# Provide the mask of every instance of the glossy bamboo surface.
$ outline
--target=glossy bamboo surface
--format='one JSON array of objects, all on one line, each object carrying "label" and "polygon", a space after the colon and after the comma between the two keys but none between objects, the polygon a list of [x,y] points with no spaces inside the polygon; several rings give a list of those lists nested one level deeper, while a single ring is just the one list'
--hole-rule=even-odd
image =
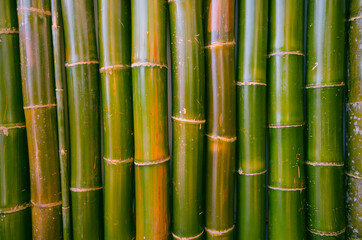
[{"label": "glossy bamboo surface", "polygon": [[268,98],[269,112],[268,116],[269,120],[269,220],[269,239],[273,240],[294,239],[306,239],[305,204],[304,146],[303,81],[304,59],[304,1],[294,0],[273,0],[270,2],[269,49],[268,57],[269,93]]},{"label": "glossy bamboo surface", "polygon": [[307,224],[309,239],[344,239],[345,227],[345,206],[343,165],[344,167],[343,146],[343,104],[345,76],[344,60],[345,38],[345,0],[308,0],[307,43],[307,64],[306,68],[307,74],[306,84],[307,102],[307,155],[306,159],[308,196],[308,219]]},{"label": "glossy bamboo surface", "polygon": [[129,24],[131,20],[131,0],[99,0],[98,2],[100,61],[100,69],[102,93],[103,117],[103,155],[105,172],[104,177],[104,233],[105,239],[121,239],[128,240],[135,237],[134,198],[134,168],[133,164],[134,150],[133,127],[132,92],[131,65],[131,25]]},{"label": "glossy bamboo surface", "polygon": [[237,80],[236,84],[237,92],[237,135],[238,139],[237,144],[237,203],[237,239],[264,239],[266,235],[266,122],[266,101],[267,81],[266,77],[267,71],[267,50],[268,16],[268,0],[243,0],[239,2],[239,17],[238,21],[239,27],[237,51],[238,64],[237,69]]},{"label": "glossy bamboo surface", "polygon": [[206,64],[206,118],[207,123],[206,128],[206,225],[206,239],[221,239],[225,240],[234,238],[234,198],[235,166],[236,140],[236,100],[235,77],[235,65],[234,0],[223,1],[209,0],[205,2],[205,20],[204,24]]},{"label": "glossy bamboo surface", "polygon": [[70,176],[69,159],[69,132],[67,108],[67,103],[66,98],[67,94],[66,89],[66,84],[64,62],[65,55],[64,48],[64,39],[62,23],[62,18],[60,2],[59,0],[51,0],[52,20],[52,31],[54,66],[57,109],[58,137],[61,182],[62,206],[63,240],[71,240],[71,217],[69,183]]},{"label": "glossy bamboo surface", "polygon": [[199,239],[203,239],[204,233],[205,204],[204,177],[205,160],[204,151],[205,110],[204,106],[205,100],[204,44],[202,21],[202,1],[187,0],[185,1],[169,1],[172,59],[172,105],[173,137],[172,141],[173,151],[173,179],[172,230],[173,239],[188,238]]},{"label": "glossy bamboo surface", "polygon": [[56,109],[52,46],[50,1],[46,0],[37,1],[33,0],[18,0],[18,11],[20,42],[22,86],[24,108],[27,131],[29,157],[32,211],[32,231],[33,239],[62,239],[61,198],[58,147]]},{"label": "glossy bamboo surface", "polygon": [[99,68],[98,63],[93,2],[81,0],[62,0],[62,8],[65,42],[67,83],[69,120],[70,132],[70,159],[71,171],[70,184],[72,213],[73,239],[103,239],[103,201],[101,172],[100,119],[100,97],[98,77]]},{"label": "glossy bamboo surface", "polygon": [[0,147],[0,227],[0,239],[10,239],[19,240],[32,238],[31,227],[30,192],[29,177],[29,167],[27,145],[25,121],[23,107],[20,68],[19,37],[16,1],[0,0]]},{"label": "glossy bamboo surface", "polygon": [[162,240],[170,238],[170,204],[169,167],[170,159],[168,145],[168,133],[167,120],[168,116],[167,103],[167,86],[166,21],[167,1],[163,0],[132,0],[131,8],[132,22],[132,65],[133,99],[135,154],[136,228],[136,239],[157,239]]},{"label": "glossy bamboo surface", "polygon": [[361,64],[362,56],[362,50],[359,48],[362,43],[362,1],[352,0],[349,3],[348,36],[348,65],[347,98],[346,109],[347,113],[346,126],[346,166],[345,170],[346,176],[346,189],[347,193],[346,197],[347,207],[347,239],[362,239],[362,163],[361,159],[362,155],[362,130],[361,132],[362,124],[362,68]]}]

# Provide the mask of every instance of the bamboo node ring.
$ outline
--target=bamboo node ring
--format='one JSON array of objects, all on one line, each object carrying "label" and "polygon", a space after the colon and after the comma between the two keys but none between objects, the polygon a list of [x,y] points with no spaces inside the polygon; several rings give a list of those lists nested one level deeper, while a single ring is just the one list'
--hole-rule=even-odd
[{"label": "bamboo node ring", "polygon": [[173,116],[171,118],[176,121],[191,123],[198,124],[202,124],[206,122],[206,120],[195,120],[183,118],[180,118]]},{"label": "bamboo node ring", "polygon": [[166,162],[170,160],[170,156],[167,157],[163,159],[160,159],[155,161],[147,162],[143,162],[135,160],[134,163],[135,165],[142,166],[156,165],[159,164]]},{"label": "bamboo node ring", "polygon": [[117,69],[121,69],[124,68],[126,69],[132,67],[129,65],[113,65],[111,66],[106,66],[102,67],[99,69],[100,73],[106,72],[113,73],[111,72]]},{"label": "bamboo node ring", "polygon": [[49,208],[58,206],[62,205],[62,201],[50,203],[44,204],[38,203],[34,203],[32,200],[31,203],[34,207],[43,208]]},{"label": "bamboo node ring", "polygon": [[134,67],[157,67],[163,69],[161,68],[166,68],[166,69],[168,68],[167,65],[155,63],[147,62],[135,62],[137,63],[132,63],[131,65],[132,69]]},{"label": "bamboo node ring", "polygon": [[236,85],[239,86],[243,86],[256,85],[267,86],[267,85],[266,83],[256,82],[236,82]]},{"label": "bamboo node ring", "polygon": [[235,227],[235,226],[234,224],[231,228],[224,230],[215,230],[209,229],[205,227],[205,230],[213,236],[220,236],[226,233],[233,231],[233,230]]},{"label": "bamboo node ring", "polygon": [[261,175],[266,173],[267,171],[268,170],[261,171],[263,172],[253,173],[244,173],[242,169],[240,169],[237,171],[239,175],[244,175],[248,176]]},{"label": "bamboo node ring", "polygon": [[362,179],[362,177],[357,175],[346,172],[345,173],[346,175],[354,178],[361,179]]},{"label": "bamboo node ring", "polygon": [[316,85],[306,86],[305,89],[313,89],[317,88],[332,87],[338,87],[345,86],[344,82],[342,82],[338,84],[330,84],[320,85]]},{"label": "bamboo node ring", "polygon": [[228,137],[217,136],[213,135],[205,134],[206,136],[215,140],[219,140],[227,142],[233,142],[237,140],[237,137],[227,138]]},{"label": "bamboo node ring", "polygon": [[55,104],[49,104],[45,105],[36,105],[23,107],[23,109],[34,109],[43,108],[50,107],[54,107],[57,105]]},{"label": "bamboo node ring", "polygon": [[46,15],[51,16],[51,12],[46,10],[36,8],[30,7],[32,8],[28,8],[22,7],[24,8],[17,8],[18,11],[28,11],[40,14],[42,14]]},{"label": "bamboo node ring", "polygon": [[8,136],[8,132],[9,134],[8,130],[14,129],[25,128],[26,126],[24,123],[23,125],[13,126],[5,127],[7,126],[0,126],[0,131],[2,131],[5,136]]},{"label": "bamboo node ring", "polygon": [[235,41],[230,41],[232,42],[214,42],[204,47],[207,48],[216,48],[226,46],[231,46],[235,45]]},{"label": "bamboo node ring", "polygon": [[334,166],[339,167],[343,167],[344,165],[344,163],[330,162],[314,162],[306,161],[305,164],[313,166],[321,166],[332,167]]},{"label": "bamboo node ring", "polygon": [[203,234],[205,230],[201,230],[203,231],[199,234],[195,236],[189,237],[180,237],[173,233],[172,234],[173,237],[180,240],[191,240],[196,239],[203,235]]},{"label": "bamboo node ring", "polygon": [[75,192],[86,192],[99,190],[103,189],[103,187],[89,188],[72,188],[71,186],[70,191]]},{"label": "bamboo node ring", "polygon": [[2,28],[4,29],[0,29],[0,34],[17,34],[20,32],[15,28]]},{"label": "bamboo node ring", "polygon": [[24,204],[15,206],[14,208],[11,208],[7,210],[0,210],[0,214],[8,214],[13,213],[24,210],[31,206],[31,204],[30,203],[26,203]]},{"label": "bamboo node ring", "polygon": [[130,163],[134,161],[134,159],[132,158],[130,158],[122,160],[110,159],[103,157],[104,160],[108,163],[112,165],[115,165],[125,163]]},{"label": "bamboo node ring", "polygon": [[70,67],[80,65],[86,65],[93,64],[97,64],[100,62],[96,60],[92,61],[87,61],[81,62],[69,63],[65,63],[65,67]]},{"label": "bamboo node ring", "polygon": [[278,187],[268,186],[269,189],[284,191],[302,191],[306,189],[306,187],[298,188],[282,188]]},{"label": "bamboo node ring", "polygon": [[309,232],[310,232],[316,235],[323,236],[337,236],[343,234],[346,230],[346,228],[343,229],[339,231],[335,232],[328,233],[324,232],[321,232],[317,230],[312,230],[308,228],[307,228]]}]

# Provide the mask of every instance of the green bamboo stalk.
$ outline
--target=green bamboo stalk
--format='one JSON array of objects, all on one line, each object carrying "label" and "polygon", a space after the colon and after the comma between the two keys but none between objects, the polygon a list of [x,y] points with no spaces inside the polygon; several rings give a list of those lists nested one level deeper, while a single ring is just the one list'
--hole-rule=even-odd
[{"label": "green bamboo stalk", "polygon": [[68,105],[70,132],[70,149],[72,149],[70,154],[71,172],[70,186],[71,196],[73,236],[74,239],[103,239],[103,201],[101,172],[100,119],[100,104],[98,76],[99,69],[98,62],[93,1],[75,0],[61,0],[65,41],[67,85],[69,107]]},{"label": "green bamboo stalk", "polygon": [[206,130],[206,225],[206,235],[207,239],[221,239],[225,240],[234,238],[234,197],[236,138],[236,107],[235,66],[234,13],[234,0],[219,1],[217,0],[206,0],[205,25],[205,31],[206,73],[206,90],[207,110],[206,119],[207,123]]},{"label": "green bamboo stalk", "polygon": [[172,141],[173,151],[173,197],[172,214],[173,218],[172,229],[172,234],[174,239],[186,238],[199,239],[203,239],[204,231],[204,209],[205,211],[204,202],[205,196],[204,187],[204,146],[205,114],[204,104],[205,98],[204,46],[202,18],[202,1],[187,0],[183,1],[175,0],[177,1],[169,1],[171,45],[172,53],[173,94],[172,103],[173,137]]},{"label": "green bamboo stalk", "polygon": [[31,0],[18,0],[18,10],[20,42],[22,85],[25,117],[27,129],[27,134],[30,168],[31,200],[32,206],[32,222],[33,226],[32,231],[33,239],[62,239],[61,197],[57,132],[57,125],[55,95],[53,63],[51,27],[51,22],[50,1],[46,0],[33,1]]},{"label": "green bamboo stalk", "polygon": [[362,80],[361,76],[362,68],[361,64],[362,50],[360,47],[362,43],[362,2],[357,0],[349,0],[349,20],[348,31],[349,35],[348,44],[348,86],[346,110],[347,110],[346,129],[347,134],[346,141],[346,179],[347,183],[346,187],[347,193],[346,197],[347,203],[347,239],[362,239],[362,163],[361,159],[362,153],[362,107]]},{"label": "green bamboo stalk", "polygon": [[51,0],[52,22],[52,34],[53,46],[54,64],[57,110],[58,136],[61,182],[62,206],[63,240],[71,240],[71,213],[70,204],[69,181],[69,159],[68,161],[69,138],[68,134],[69,130],[67,115],[66,89],[65,84],[66,84],[64,62],[64,38],[62,26],[62,19],[60,1],[56,0]]},{"label": "green bamboo stalk", "polygon": [[99,34],[100,58],[100,69],[102,93],[103,115],[103,136],[104,166],[105,170],[104,177],[104,213],[105,239],[122,239],[127,240],[131,239],[135,236],[134,215],[134,173],[133,158],[134,154],[132,96],[132,84],[130,64],[131,60],[131,31],[130,0],[98,0]]},{"label": "green bamboo stalk", "polygon": [[269,240],[306,239],[305,204],[305,188],[304,149],[303,81],[304,59],[304,1],[296,0],[271,0],[270,5],[270,15],[268,67],[269,87],[268,102],[269,108],[268,112],[269,128],[269,201]]},{"label": "green bamboo stalk", "polygon": [[237,54],[238,58],[237,93],[237,118],[238,124],[237,135],[238,139],[237,146],[238,151],[237,168],[238,175],[237,176],[238,183],[237,192],[237,239],[264,239],[266,235],[266,171],[266,100],[267,80],[266,80],[268,17],[268,0],[243,0],[239,2],[239,17],[238,50]]},{"label": "green bamboo stalk", "polygon": [[20,66],[19,37],[18,24],[16,7],[16,1],[0,0],[0,147],[0,205],[0,239],[10,239],[19,240],[32,238],[31,229],[30,194],[29,177],[29,169],[27,145],[25,122],[22,98]]},{"label": "green bamboo stalk", "polygon": [[132,0],[131,8],[132,22],[132,67],[134,123],[135,155],[136,215],[136,240],[151,239],[165,240],[170,238],[169,166],[168,132],[167,85],[166,21],[167,5],[166,0]]},{"label": "green bamboo stalk", "polygon": [[345,18],[345,0],[308,0],[307,45],[307,64],[306,68],[307,74],[306,86],[307,102],[307,165],[308,207],[308,225],[309,239],[344,239],[345,225],[344,179],[343,168],[344,164],[343,151],[343,106],[345,70],[344,66]]}]

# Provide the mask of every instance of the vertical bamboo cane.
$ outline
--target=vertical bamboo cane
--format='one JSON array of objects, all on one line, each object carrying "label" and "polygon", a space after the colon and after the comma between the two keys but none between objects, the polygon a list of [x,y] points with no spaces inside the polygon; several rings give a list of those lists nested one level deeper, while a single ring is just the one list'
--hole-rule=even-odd
[{"label": "vertical bamboo cane", "polygon": [[172,55],[173,91],[173,111],[172,115],[173,123],[173,206],[173,218],[172,233],[175,239],[185,238],[202,239],[204,231],[204,200],[205,196],[204,187],[204,144],[205,114],[204,104],[205,98],[204,45],[202,21],[202,1],[196,1],[192,0],[180,1],[169,1]]},{"label": "vertical bamboo cane", "polygon": [[346,170],[347,190],[347,235],[348,239],[362,239],[362,163],[361,159],[362,153],[362,97],[362,68],[361,64],[362,58],[362,51],[361,47],[362,41],[362,2],[357,0],[351,0],[349,3],[349,26],[348,30],[349,34],[348,59],[348,82],[347,109],[347,137],[346,142],[347,146],[346,150],[347,164]]},{"label": "vertical bamboo cane", "polygon": [[236,113],[235,64],[234,16],[234,0],[209,0],[206,1],[205,28],[206,73],[207,77],[206,88],[207,110],[206,121],[207,119],[206,138],[206,162],[207,166],[206,171],[206,233],[207,239],[233,239],[234,235],[234,196],[236,136]]},{"label": "vertical bamboo cane", "polygon": [[169,238],[170,213],[169,192],[169,160],[167,116],[168,118],[167,97],[166,19],[167,3],[165,0],[132,0],[132,70],[133,92],[135,155],[136,213],[136,239],[140,240],[147,239],[153,239],[164,240]]},{"label": "vertical bamboo cane", "polygon": [[344,179],[343,168],[344,164],[343,151],[343,105],[345,73],[344,69],[345,27],[345,0],[308,0],[307,57],[307,79],[306,83],[307,105],[307,158],[308,214],[308,225],[309,239],[344,239],[345,225]]},{"label": "vertical bamboo cane", "polygon": [[77,0],[62,0],[62,10],[65,41],[67,84],[69,107],[68,105],[70,130],[70,149],[71,175],[70,184],[72,213],[73,239],[103,239],[103,218],[101,166],[100,129],[100,104],[98,80],[98,71],[99,73],[97,50],[93,1]]},{"label": "vertical bamboo cane", "polygon": [[31,239],[31,219],[30,202],[29,168],[26,135],[25,120],[24,115],[22,97],[20,69],[19,42],[19,36],[16,6],[16,1],[0,0],[0,147],[0,233],[0,239],[12,239],[16,240]]},{"label": "vertical bamboo cane", "polygon": [[67,109],[65,81],[64,56],[64,38],[62,26],[62,19],[60,1],[56,0],[51,0],[52,18],[52,37],[53,43],[54,63],[56,96],[57,108],[59,154],[60,166],[61,182],[62,206],[63,240],[71,240],[71,225],[70,218],[71,220],[69,184],[69,165],[68,154],[69,142],[68,135],[69,129],[67,116]]},{"label": "vertical bamboo cane", "polygon": [[238,56],[237,102],[238,140],[237,144],[238,154],[237,168],[238,174],[237,201],[237,235],[238,239],[264,239],[266,227],[266,191],[265,187],[266,179],[266,100],[267,81],[266,79],[268,16],[268,0],[243,0],[239,2],[239,19]]},{"label": "vertical bamboo cane", "polygon": [[269,149],[269,157],[270,161],[269,170],[269,236],[270,240],[299,239],[306,239],[305,204],[304,147],[304,129],[303,96],[304,44],[304,1],[296,0],[272,0],[270,7],[269,50],[268,72],[269,78],[269,136],[270,140]]},{"label": "vertical bamboo cane", "polygon": [[134,152],[132,98],[132,84],[130,64],[131,60],[131,25],[130,0],[98,0],[100,62],[100,70],[102,91],[104,143],[103,141],[105,175],[104,196],[105,202],[104,206],[105,234],[105,239],[119,239],[130,240],[135,236],[134,215],[134,171],[133,160]]},{"label": "vertical bamboo cane", "polygon": [[18,10],[20,42],[22,85],[25,116],[26,121],[30,166],[31,200],[33,206],[32,209],[33,239],[62,239],[61,203],[59,165],[55,95],[51,30],[51,22],[50,1],[46,0],[33,1],[31,0],[18,0]]}]

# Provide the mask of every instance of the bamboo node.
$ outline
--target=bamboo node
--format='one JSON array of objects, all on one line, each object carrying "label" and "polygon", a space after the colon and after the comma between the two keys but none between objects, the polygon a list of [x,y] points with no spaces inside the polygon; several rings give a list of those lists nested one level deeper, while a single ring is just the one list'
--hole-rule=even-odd
[{"label": "bamboo node", "polygon": [[215,230],[209,229],[205,227],[205,230],[213,236],[220,236],[226,233],[228,233],[232,231],[234,231],[232,230],[236,227],[235,226],[234,224],[231,228],[224,230]]},{"label": "bamboo node", "polygon": [[306,187],[298,188],[282,188],[278,187],[268,186],[269,189],[284,191],[302,191],[306,189]]},{"label": "bamboo node", "polygon": [[44,204],[38,203],[34,203],[32,200],[31,203],[34,207],[43,208],[49,208],[58,206],[62,205],[62,201],[50,203]]},{"label": "bamboo node", "polygon": [[23,7],[21,8],[17,8],[18,11],[28,11],[32,12],[46,15],[51,16],[51,12],[46,10],[35,8],[27,8]]},{"label": "bamboo node", "polygon": [[125,160],[120,160],[110,159],[103,157],[103,158],[107,163],[112,165],[116,165],[124,163],[130,163],[134,161],[134,159],[133,158],[123,159]]},{"label": "bamboo node", "polygon": [[132,62],[131,67],[142,67],[140,66],[147,67],[158,67],[162,69],[162,68],[166,68],[166,69],[168,68],[167,65],[155,63],[147,62],[135,62],[137,63],[133,63]]},{"label": "bamboo node", "polygon": [[196,239],[202,236],[205,230],[203,229],[201,233],[195,236],[189,237],[180,237],[173,233],[172,234],[173,237],[179,240],[191,240]]},{"label": "bamboo node", "polygon": [[22,108],[27,109],[34,109],[43,108],[50,107],[54,107],[57,105],[55,104],[48,104],[46,105],[41,105],[27,106]]},{"label": "bamboo node", "polygon": [[30,207],[31,204],[29,203],[25,203],[25,204],[14,206],[16,207],[5,210],[1,210],[0,208],[0,214],[8,214],[13,213],[27,209],[29,207]]},{"label": "bamboo node", "polygon": [[0,29],[0,34],[17,34],[20,32],[14,27],[12,28],[6,28]]},{"label": "bamboo node", "polygon": [[64,91],[64,89],[55,89],[56,92],[60,92]]},{"label": "bamboo node", "polygon": [[167,157],[163,159],[160,159],[155,161],[147,162],[142,162],[135,160],[134,163],[135,165],[142,166],[155,165],[160,164],[166,162],[170,160],[170,156]]},{"label": "bamboo node", "polygon": [[213,135],[205,134],[206,136],[216,140],[219,140],[227,142],[233,142],[237,140],[237,137],[227,138],[228,137],[217,136]]},{"label": "bamboo node", "polygon": [[171,118],[176,121],[185,122],[195,124],[202,124],[206,122],[206,120],[195,120],[183,118],[180,118],[173,116]]},{"label": "bamboo node", "polygon": [[263,172],[253,173],[244,173],[242,169],[240,169],[237,171],[239,175],[244,175],[248,176],[261,175],[266,173],[267,171],[268,170],[261,171]]},{"label": "bamboo node", "polygon": [[84,65],[97,64],[100,62],[96,60],[93,61],[87,61],[81,62],[69,63],[65,63],[65,67],[70,67],[80,65]]},{"label": "bamboo node", "polygon": [[342,82],[338,84],[330,84],[318,85],[314,85],[306,86],[305,89],[313,89],[317,88],[332,87],[338,87],[345,86],[344,82]]},{"label": "bamboo node", "polygon": [[204,47],[207,48],[217,48],[225,46],[231,46],[235,45],[235,41],[230,41],[232,42],[214,42]]},{"label": "bamboo node", "polygon": [[339,167],[343,167],[344,165],[344,163],[330,162],[314,162],[306,161],[305,164],[313,166],[323,166],[332,167],[334,166]]},{"label": "bamboo node", "polygon": [[269,58],[273,56],[278,56],[289,55],[293,55],[304,56],[304,54],[300,52],[296,51],[286,51],[284,52],[276,52],[268,54],[267,57]]},{"label": "bamboo node", "polygon": [[305,125],[305,123],[301,123],[299,124],[283,125],[269,125],[269,128],[289,128],[296,127],[300,127]]},{"label": "bamboo node", "polygon": [[345,173],[346,175],[354,178],[361,179],[362,179],[362,177],[357,175],[346,172]]},{"label": "bamboo node", "polygon": [[346,229],[346,228],[343,229],[339,231],[335,232],[327,233],[328,232],[323,232],[316,230],[312,230],[308,228],[307,228],[309,232],[310,232],[316,235],[323,236],[337,236],[342,234],[345,233]]},{"label": "bamboo node", "polygon": [[8,136],[8,130],[15,129],[24,128],[26,127],[25,123],[24,125],[14,126],[10,126],[8,127],[4,126],[0,126],[0,131],[2,131],[5,136]]},{"label": "bamboo node", "polygon": [[111,65],[113,66],[108,66],[102,67],[99,69],[100,73],[106,72],[111,74],[114,70],[119,69],[125,68],[126,69],[132,67],[129,65]]},{"label": "bamboo node", "polygon": [[103,189],[103,187],[89,188],[72,188],[71,186],[70,191],[75,192],[86,192],[99,190]]},{"label": "bamboo node", "polygon": [[362,16],[356,16],[358,17],[353,17],[348,19],[348,21],[352,21],[357,20],[362,18]]},{"label": "bamboo node", "polygon": [[243,86],[256,85],[267,86],[267,85],[266,83],[256,82],[236,82],[236,85],[239,86]]}]

